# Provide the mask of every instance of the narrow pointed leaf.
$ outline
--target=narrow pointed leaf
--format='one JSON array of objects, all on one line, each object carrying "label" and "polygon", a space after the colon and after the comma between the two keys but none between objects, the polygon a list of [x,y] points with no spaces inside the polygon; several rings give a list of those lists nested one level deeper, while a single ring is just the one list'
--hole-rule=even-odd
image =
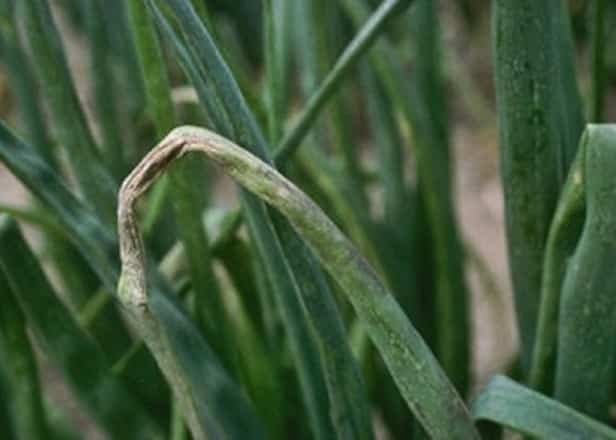
[{"label": "narrow pointed leaf", "polygon": [[[157,323],[155,340],[164,353],[164,359],[158,358],[159,365],[168,378],[179,378],[191,386],[174,390],[178,396],[185,395],[200,403],[197,409],[202,420],[217,420],[217,429],[237,434],[250,425],[241,438],[245,438],[246,432],[254,433],[256,439],[261,435],[248,404],[238,388],[230,379],[196,328],[178,304],[172,301],[170,290],[161,280],[161,276],[153,276],[152,310]],[[81,203],[68,189],[57,175],[44,163],[32,148],[15,137],[4,125],[0,124],[0,158],[11,170],[58,218],[62,224],[73,232],[71,237],[82,254],[89,262],[107,289],[114,292],[119,278],[119,268],[115,236],[89,208]]]},{"label": "narrow pointed leaf", "polygon": [[102,351],[84,334],[68,311],[60,302],[35,257],[23,238],[15,223],[5,217],[0,228],[0,265],[38,342],[49,357],[61,370],[64,378],[78,397],[86,406],[101,428],[111,436],[119,438],[127,437],[139,439],[162,438],[161,430],[154,421],[120,382],[112,377],[107,361]]},{"label": "narrow pointed leaf", "polygon": [[616,439],[616,431],[558,402],[518,384],[503,376],[496,376],[481,392],[474,402],[472,408],[473,417],[479,421],[483,420],[493,422],[523,434],[537,438],[570,440],[579,439]]},{"label": "narrow pointed leaf", "polygon": [[38,78],[52,111],[54,125],[60,144],[67,149],[69,160],[79,183],[80,188],[97,210],[107,221],[111,220],[115,204],[114,200],[116,184],[101,162],[101,157],[80,104],[68,66],[61,39],[52,17],[50,7],[47,0],[28,0],[18,2],[18,13],[23,19],[29,40],[30,49],[37,61],[36,66]]},{"label": "narrow pointed leaf", "polygon": [[542,267],[549,226],[556,205],[558,194],[573,160],[583,125],[573,63],[573,52],[565,2],[557,1],[538,2],[530,0],[516,1],[496,0],[493,7],[493,47],[502,168],[506,213],[509,257],[516,309],[521,338],[523,368],[528,371],[538,315]]},{"label": "narrow pointed leaf", "polygon": [[607,421],[612,394],[609,384],[613,383],[613,367],[616,356],[613,340],[616,330],[616,275],[610,262],[616,258],[616,244],[612,236],[616,230],[616,197],[614,191],[616,184],[614,169],[616,165],[616,125],[588,125],[586,133],[586,150],[584,154],[584,185],[586,205],[586,218],[580,239],[575,252],[568,263],[568,269],[563,283],[558,326],[558,350],[554,396],[561,402],[598,420]]},{"label": "narrow pointed leaf", "polygon": [[[32,347],[26,331],[26,320],[15,299],[8,280],[0,267],[0,299],[2,306],[0,310],[0,357],[3,361],[0,367],[11,379],[6,385],[7,391],[2,396],[9,396],[12,417],[16,433],[16,438],[25,440],[29,439],[44,438],[49,437],[49,429],[42,405],[43,400],[37,367]],[[0,223],[6,221],[6,216],[0,216]]]}]

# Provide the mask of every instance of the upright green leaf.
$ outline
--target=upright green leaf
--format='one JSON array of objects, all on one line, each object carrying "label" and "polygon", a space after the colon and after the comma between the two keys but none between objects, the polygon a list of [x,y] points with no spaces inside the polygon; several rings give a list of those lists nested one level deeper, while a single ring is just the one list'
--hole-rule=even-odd
[{"label": "upright green leaf", "polygon": [[[467,298],[459,240],[453,207],[449,159],[448,135],[445,125],[443,112],[446,107],[440,82],[438,27],[433,4],[425,2],[412,11],[414,19],[422,30],[417,37],[418,41],[417,77],[414,87],[410,87],[401,63],[395,61],[398,56],[391,45],[382,40],[372,53],[370,60],[388,97],[412,128],[416,156],[420,195],[433,245],[436,292],[434,315],[439,317],[436,321],[435,351],[461,392],[465,393],[469,378],[468,321]],[[364,2],[345,0],[343,5],[357,27],[370,11]],[[421,296],[427,296],[429,292],[423,292]]]},{"label": "upright green leaf", "polygon": [[18,14],[24,21],[31,51],[36,60],[36,73],[50,107],[59,143],[67,150],[72,169],[76,176],[81,190],[89,201],[106,220],[110,221],[113,217],[116,184],[101,162],[101,156],[88,125],[80,104],[68,66],[61,39],[53,20],[47,0],[18,0]]},{"label": "upright green leaf", "polygon": [[110,29],[104,18],[104,3],[99,0],[84,0],[82,4],[87,30],[89,44],[90,66],[95,116],[100,128],[102,143],[102,156],[107,167],[116,179],[120,179],[125,172],[125,154],[122,136],[122,130],[119,119],[119,106],[113,64]]},{"label": "upright green leaf", "polygon": [[591,65],[592,85],[589,122],[598,123],[603,122],[604,112],[607,74],[605,42],[607,38],[606,29],[606,23],[609,16],[605,0],[594,0],[592,3],[592,34],[591,57]]},{"label": "upright green leaf", "polygon": [[35,257],[23,238],[15,223],[5,217],[0,228],[0,265],[36,339],[45,352],[60,369],[65,379],[102,429],[112,437],[144,439],[162,438],[160,427],[140,404],[127,390],[124,385],[111,375],[107,361],[103,353],[80,329],[74,319],[58,299]]},{"label": "upright green leaf", "polygon": [[528,369],[537,320],[543,259],[548,230],[559,192],[574,156],[583,127],[580,104],[575,78],[571,37],[564,2],[557,0],[542,2],[527,0],[516,1],[494,0],[493,5],[493,48],[500,137],[502,177],[504,186],[509,256],[521,342],[523,368]]},{"label": "upright green leaf", "polygon": [[276,150],[276,161],[282,164],[288,160],[299,146],[324,106],[338,89],[341,82],[345,77],[345,75],[371,46],[390,20],[403,11],[411,4],[414,0],[384,0],[374,14],[365,17],[360,21],[365,22],[354,38],[339,57],[331,70],[320,85],[318,89],[311,97],[302,113],[280,142]]},{"label": "upright green leaf", "polygon": [[613,380],[613,371],[616,353],[612,338],[616,333],[616,293],[613,289],[616,278],[611,262],[616,258],[616,242],[613,237],[616,230],[616,198],[614,190],[616,183],[614,168],[616,164],[616,125],[589,125],[587,129],[587,139],[584,164],[584,181],[586,205],[586,219],[578,245],[569,263],[562,290],[559,321],[557,366],[554,397],[564,403],[599,420],[607,420],[609,406],[611,402],[611,389],[609,385]]},{"label": "upright green leaf", "polygon": [[266,74],[267,86],[265,91],[267,108],[269,142],[277,142],[282,136],[287,108],[287,103],[289,92],[289,71],[290,57],[289,42],[291,22],[290,18],[291,2],[284,0],[265,0],[264,5],[264,19],[265,45],[264,52],[266,63]]},{"label": "upright green leaf", "polygon": [[[5,435],[10,438],[15,438],[15,431],[10,413],[8,406],[8,399],[0,399],[0,420],[1,426],[3,426],[5,431]],[[0,368],[0,392],[2,396],[7,396],[8,394],[7,380],[4,372],[2,368]],[[2,355],[0,353],[0,363],[4,362],[3,361]]]},{"label": "upright green leaf", "polygon": [[449,123],[445,90],[440,63],[440,26],[437,14],[437,6],[435,0],[418,0],[411,18],[412,26],[416,29],[417,51],[415,69],[413,77],[413,101],[411,105],[417,108],[412,119],[419,184],[419,191],[423,194],[428,222],[434,248],[435,285],[436,291],[434,319],[438,320],[437,326],[435,351],[444,368],[462,395],[467,394],[470,378],[470,352],[469,295],[465,279],[464,258],[457,226],[454,201],[452,172],[453,168],[450,157]]},{"label": "upright green leaf", "polygon": [[[196,314],[208,341],[226,362],[227,366],[232,366],[227,348],[231,341],[222,303],[222,296],[212,268],[211,256],[206,231],[203,227],[201,219],[206,200],[195,188],[194,182],[204,181],[203,169],[197,163],[180,163],[176,169],[172,170],[170,182],[175,216],[180,237],[188,257],[192,286],[196,299]],[[146,95],[149,112],[153,120],[158,136],[161,137],[175,125],[175,111],[171,97],[171,91],[160,46],[149,11],[142,0],[129,0],[130,18],[144,83],[146,87]]]},{"label": "upright green leaf", "polygon": [[[10,381],[6,385],[7,390],[2,396],[9,396],[9,401],[14,427],[16,432],[15,438],[24,440],[49,437],[49,429],[42,405],[43,399],[35,357],[26,330],[26,320],[14,297],[5,274],[0,268],[0,295],[2,306],[0,310],[0,357],[2,361],[0,368],[10,377]],[[6,222],[6,216],[0,216],[0,223]]]},{"label": "upright green leaf", "polygon": [[17,101],[19,115],[24,129],[38,150],[45,158],[49,164],[56,165],[52,142],[49,136],[45,120],[39,100],[39,94],[35,83],[33,70],[29,60],[23,48],[23,44],[17,28],[17,16],[13,0],[1,0],[0,5],[0,18],[3,22],[0,26],[0,50],[3,56],[3,61],[6,65],[10,85]]},{"label": "upright green leaf", "polygon": [[551,224],[545,254],[541,290],[541,299],[531,366],[529,373],[529,384],[533,389],[548,395],[552,395],[556,363],[559,319],[559,311],[563,281],[567,272],[568,264],[577,246],[585,219],[585,154],[589,137],[587,131],[581,140],[577,158],[572,165]]}]

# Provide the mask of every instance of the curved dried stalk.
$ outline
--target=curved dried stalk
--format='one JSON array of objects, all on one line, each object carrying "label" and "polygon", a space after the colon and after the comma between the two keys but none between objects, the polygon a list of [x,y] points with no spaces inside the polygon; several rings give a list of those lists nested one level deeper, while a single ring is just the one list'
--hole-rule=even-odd
[{"label": "curved dried stalk", "polygon": [[[138,199],[173,161],[190,152],[197,151],[204,153],[218,164],[241,185],[284,214],[304,240],[310,245],[325,267],[344,290],[382,355],[403,396],[428,433],[435,439],[474,439],[478,436],[466,407],[431,352],[390,293],[355,247],[317,205],[291,182],[271,167],[230,141],[208,130],[196,127],[181,127],[174,130],[148,154],[123,183],[119,197],[118,225],[122,266],[122,279],[119,290],[120,299],[142,325],[152,318],[149,311],[144,249],[135,215],[135,204]],[[144,336],[151,348],[161,347],[159,341],[146,339],[155,337],[144,331]]]}]

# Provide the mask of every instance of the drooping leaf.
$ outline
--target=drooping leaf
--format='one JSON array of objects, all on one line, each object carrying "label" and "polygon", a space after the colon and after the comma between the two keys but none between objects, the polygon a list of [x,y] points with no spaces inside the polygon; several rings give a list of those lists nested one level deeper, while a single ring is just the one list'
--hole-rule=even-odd
[{"label": "drooping leaf", "polygon": [[152,170],[161,171],[175,160],[192,151],[203,152],[218,163],[236,181],[277,209],[286,217],[344,291],[383,357],[403,396],[430,436],[439,439],[474,439],[479,438],[466,407],[433,355],[388,290],[354,246],[313,201],[294,185],[271,167],[243,149],[215,133],[196,127],[181,127],[171,133],[145,157],[125,182],[120,197],[119,226],[123,267],[123,283],[121,290],[124,303],[136,313],[146,312],[153,299],[146,290],[143,249],[134,215],[134,206],[137,199],[152,183],[157,176]]}]

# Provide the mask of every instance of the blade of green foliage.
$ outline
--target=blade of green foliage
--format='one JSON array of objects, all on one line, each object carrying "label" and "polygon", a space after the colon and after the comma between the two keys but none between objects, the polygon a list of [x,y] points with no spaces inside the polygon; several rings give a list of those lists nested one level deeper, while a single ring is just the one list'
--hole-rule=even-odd
[{"label": "blade of green foliage", "polygon": [[215,92],[201,64],[192,62],[190,51],[186,44],[185,38],[172,26],[161,11],[148,2],[149,8],[153,16],[160,31],[168,41],[172,47],[184,71],[194,86],[200,102],[204,109],[210,122],[219,127],[226,132],[231,132],[232,128],[230,119],[226,109],[221,104],[219,96]]},{"label": "blade of green foliage", "polygon": [[[64,230],[72,232],[67,235],[106,287],[107,291],[115,291],[113,284],[118,278],[117,257],[117,249],[113,232],[104,226],[91,210],[82,204],[70,191],[61,179],[40,156],[34,149],[17,138],[4,125],[0,123],[0,159],[26,187],[30,189],[46,209],[53,213]],[[135,363],[135,368],[126,374],[130,381],[131,389],[143,396],[148,396],[164,400],[166,392],[162,387],[158,372],[150,359],[143,359],[143,363]],[[101,335],[117,335],[117,330],[121,328],[116,315],[115,330],[104,330]],[[155,408],[152,400],[148,400],[150,407]],[[113,345],[117,340],[104,341]]]},{"label": "blade of green foliage", "polygon": [[[329,208],[328,212],[337,214],[337,218],[371,261],[377,262],[373,241],[370,237],[373,232],[368,210],[362,173],[352,137],[353,133],[352,125],[354,113],[344,106],[349,104],[343,89],[344,72],[340,72],[340,83],[336,86],[338,91],[325,98],[322,107],[314,114],[315,119],[307,126],[312,135],[308,140],[313,147],[308,151],[301,152],[296,161],[300,170],[293,173],[293,178],[302,183],[303,188],[316,196],[319,190],[321,206]],[[311,2],[297,2],[293,12],[294,39],[296,48],[294,52],[303,97],[308,102],[318,93],[319,83],[332,64],[332,53],[337,53],[339,48],[331,43],[344,41],[343,37],[336,41],[336,32],[340,26],[338,5],[332,2],[318,0]],[[319,120],[315,118],[322,113],[327,113],[329,117]],[[279,145],[280,138],[271,140]],[[307,136],[308,131],[303,134],[302,138]],[[352,61],[345,69],[352,66]]]},{"label": "blade of green foliage", "polygon": [[[55,272],[60,276],[62,281],[60,291],[67,300],[67,305],[73,314],[80,313],[92,299],[100,286],[100,281],[95,273],[70,240],[63,238],[48,241],[45,247],[45,251],[50,261],[54,262]],[[87,332],[101,347],[110,361],[117,361],[131,345],[131,338],[125,326],[121,320],[118,310],[112,307],[108,307],[99,311],[96,317],[88,323]]]},{"label": "blade of green foliage", "polygon": [[[227,347],[231,341],[222,303],[222,296],[212,268],[210,251],[206,231],[203,227],[201,217],[205,204],[204,198],[195,188],[194,182],[204,181],[203,169],[198,163],[180,163],[176,169],[172,170],[170,179],[175,217],[180,237],[188,257],[192,287],[195,293],[197,318],[205,332],[206,338],[215,350],[226,362],[227,367],[231,367],[230,356]],[[160,138],[175,125],[175,112],[171,96],[171,91],[162,53],[152,20],[146,6],[142,0],[130,0],[129,5],[130,18],[144,83],[145,83],[148,108],[156,129],[157,134]]]},{"label": "blade of green foliage", "polygon": [[[311,283],[306,274],[293,272],[289,260],[300,258],[285,248],[278,239],[279,234],[290,227],[283,221],[274,221],[276,232],[263,204],[253,197],[243,192],[241,199],[246,208],[244,212],[257,250],[260,255],[273,287],[276,304],[280,309],[294,361],[299,377],[312,431],[317,438],[331,437],[333,430],[331,420],[324,368],[321,364],[318,348],[311,332],[310,325],[302,307],[302,297],[305,288],[303,283]],[[194,65],[203,64],[226,112],[234,115],[232,122],[232,135],[263,158],[267,153],[266,144],[252,114],[248,108],[236,82],[205,27],[199,22],[190,6],[183,1],[175,1],[167,3],[183,26],[187,42],[195,55]],[[349,412],[350,408],[340,407],[340,411]],[[321,292],[325,297],[330,292]]]},{"label": "blade of green foliage", "polygon": [[382,234],[391,236],[382,244],[381,251],[385,255],[386,262],[383,266],[393,287],[396,297],[407,314],[423,334],[421,321],[426,318],[422,316],[417,281],[417,275],[414,263],[414,231],[413,213],[411,192],[405,185],[403,149],[403,141],[391,109],[391,103],[374,73],[367,64],[362,67],[362,87],[365,92],[370,117],[369,122],[374,133],[375,146],[378,150],[379,164],[379,175],[383,188],[384,213]]},{"label": "blade of green foliage", "polygon": [[99,152],[80,105],[72,78],[69,71],[61,39],[53,20],[47,0],[28,0],[19,2],[18,14],[23,20],[33,56],[36,60],[36,73],[50,107],[59,143],[67,150],[72,170],[76,176],[81,190],[89,201],[108,222],[113,218],[116,185],[106,169],[101,165]]},{"label": "blade of green foliage", "polygon": [[571,16],[569,12],[569,3],[550,0],[549,5],[548,17],[553,21],[549,23],[553,28],[551,36],[552,52],[553,56],[558,57],[552,66],[557,69],[557,94],[552,98],[556,101],[553,105],[553,114],[562,137],[561,145],[560,176],[561,185],[563,184],[571,164],[575,158],[581,135],[585,127],[585,119],[576,76],[576,56],[571,27]]},{"label": "blade of green foliage", "polygon": [[[157,360],[167,379],[174,389],[175,396],[183,407],[183,414],[195,438],[200,439],[221,436],[238,439],[257,439],[264,438],[262,429],[243,393],[225,372],[218,358],[197,331],[193,323],[182,315],[181,309],[159,290],[152,289],[150,314],[148,322],[133,322]],[[121,296],[124,288],[120,285],[119,293]]]},{"label": "blade of green foliage", "polygon": [[[318,350],[304,316],[299,297],[297,282],[290,273],[279,243],[263,205],[257,199],[247,194],[242,196],[242,201],[246,208],[246,219],[253,236],[257,237],[256,242],[258,254],[267,256],[263,259],[266,272],[271,279],[276,307],[282,310],[283,321],[290,337],[289,342],[298,371],[311,427],[316,438],[328,438],[333,429],[328,414],[327,390],[319,364]],[[232,78],[228,67],[219,60],[216,67],[221,66],[223,73],[216,76],[210,73],[206,77],[219,78],[219,85],[206,83],[200,61],[190,59],[192,53],[182,46],[182,39],[177,37],[159,9],[154,3],[149,3],[158,23],[175,46],[187,71],[194,73],[190,76],[195,82],[202,104],[207,108],[213,123],[221,130],[237,130],[237,124],[254,124],[254,121],[239,117],[233,120],[236,127],[230,125],[232,120],[225,117],[230,112],[221,103],[222,99],[212,91],[221,87],[238,87],[235,83],[227,84],[228,79],[224,75]],[[181,12],[188,13],[193,25],[201,30],[202,25],[187,4],[180,4]],[[231,96],[240,96],[238,90]],[[185,24],[191,21],[181,20]],[[212,72],[211,66],[205,66]],[[220,58],[217,49],[215,54]],[[217,99],[206,99],[213,96]]]},{"label": "blade of green foliage", "polygon": [[15,223],[5,218],[0,229],[0,264],[33,333],[43,350],[62,371],[64,379],[69,383],[76,395],[86,406],[101,428],[114,438],[162,438],[160,428],[121,383],[111,376],[107,362],[102,352],[78,327],[74,319],[58,299],[37,261],[22,236]]},{"label": "blade of green foliage", "polygon": [[[227,315],[231,321],[237,348],[238,363],[241,368],[238,374],[248,394],[255,403],[256,409],[268,430],[268,438],[284,438],[284,415],[286,411],[284,397],[285,392],[282,388],[281,377],[281,366],[273,351],[268,349],[247,311],[256,309],[248,304],[244,306],[237,292],[228,288],[226,298]],[[225,268],[230,271],[231,266],[238,266],[240,270],[246,272],[246,267],[250,265],[250,254],[244,254],[235,252],[227,256],[225,263]],[[254,283],[251,283],[249,292],[244,293],[256,298]],[[260,307],[256,303],[254,307]]]},{"label": "blade of green foliage", "polygon": [[[313,148],[299,157],[303,166],[318,183],[331,182],[331,185],[322,185],[323,189],[330,188],[329,195],[332,207],[338,210],[349,210],[349,214],[339,217],[352,236],[360,245],[361,250],[376,263],[377,259],[373,244],[375,240],[370,239],[374,232],[366,205],[368,205],[360,162],[357,158],[356,144],[353,140],[353,112],[347,107],[349,103],[343,89],[322,101],[329,104],[327,122],[317,126],[311,143],[322,148]],[[296,5],[295,18],[297,54],[302,91],[308,102],[318,91],[319,81],[332,63],[332,53],[337,53],[338,49],[333,43],[335,32],[339,26],[339,6],[331,2],[318,0],[311,2],[300,2]],[[328,143],[331,147],[331,153],[325,150]],[[336,88],[344,89],[341,81]],[[330,158],[333,152],[334,164]],[[325,113],[325,106],[320,109]],[[342,72],[340,78],[344,78]]]},{"label": "blade of green foliage", "polygon": [[473,415],[476,420],[484,420],[493,422],[534,438],[571,440],[578,439],[616,439],[616,431],[558,402],[522,386],[503,376],[496,376],[483,390],[474,402],[472,408]]},{"label": "blade of green foliage", "polygon": [[268,138],[272,144],[276,142],[282,137],[287,108],[289,93],[289,58],[290,20],[291,2],[284,0],[265,0],[264,5],[264,21],[265,45],[264,49],[266,64],[266,73],[267,87],[265,92],[266,96],[268,123]]},{"label": "blade of green foliage", "polygon": [[[279,228],[280,240],[285,244],[285,252],[296,257],[288,260],[292,270],[303,275],[298,281],[302,290],[303,303],[308,312],[311,323],[317,334],[320,352],[325,371],[325,376],[332,405],[330,413],[339,439],[369,439],[373,438],[369,405],[365,393],[363,381],[346,339],[346,331],[331,290],[323,272],[319,270],[312,263],[315,258],[311,251],[291,229]],[[282,222],[280,217],[273,217],[274,224]]]},{"label": "blade of green foliage", "polygon": [[88,40],[90,44],[89,49],[94,108],[97,122],[100,126],[102,154],[105,163],[115,178],[119,180],[124,174],[125,170],[124,152],[121,127],[118,119],[117,96],[116,83],[113,72],[113,62],[111,49],[110,30],[104,18],[104,4],[99,0],[87,0],[82,3],[86,23]]},{"label": "blade of green foliage", "polygon": [[[16,433],[15,438],[24,440],[42,438],[48,438],[49,432],[48,424],[42,407],[42,396],[38,376],[38,372],[32,348],[26,332],[26,320],[15,300],[7,279],[2,270],[0,270],[0,295],[2,306],[0,310],[0,349],[2,362],[1,368],[12,379],[6,385],[7,390],[3,396],[11,396],[9,401],[14,426]],[[6,221],[6,216],[0,216],[0,224]]]},{"label": "blade of green foliage", "polygon": [[414,98],[411,105],[418,109],[412,119],[419,184],[419,190],[423,193],[434,246],[436,296],[435,300],[437,327],[435,351],[444,368],[462,395],[467,393],[470,377],[469,296],[465,280],[464,259],[457,226],[452,189],[452,167],[450,157],[450,143],[448,129],[447,104],[440,63],[440,34],[436,3],[432,0],[419,0],[411,16],[411,25],[416,31],[417,50],[413,84]]},{"label": "blade of green foliage", "polygon": [[497,0],[493,6],[493,48],[502,163],[502,174],[505,196],[509,257],[522,350],[523,369],[528,370],[535,333],[540,296],[542,266],[548,230],[560,189],[574,156],[583,127],[579,98],[574,74],[572,46],[564,3],[559,1],[538,2],[530,0],[512,2]]},{"label": "blade of green foliage", "polygon": [[55,166],[56,162],[52,149],[52,143],[49,138],[44,116],[42,111],[31,65],[23,50],[22,43],[17,27],[17,18],[13,0],[1,0],[0,5],[0,18],[3,22],[0,26],[0,50],[3,56],[3,61],[6,65],[10,85],[18,104],[18,108],[24,131],[29,136],[36,147],[48,163]]},{"label": "blade of green foliage", "polygon": [[276,149],[276,161],[283,165],[298,147],[325,105],[333,94],[339,89],[339,85],[347,73],[370,47],[391,19],[400,13],[411,4],[413,0],[384,0],[375,13],[367,19],[361,29],[337,60],[334,66],[323,81],[316,92],[312,96],[302,113],[292,127],[285,135]]},{"label": "blade of green foliage", "polygon": [[[138,56],[132,41],[132,30],[129,22],[128,3],[124,0],[102,0],[103,14],[102,18],[109,30],[109,41],[114,58],[118,81],[118,87],[121,99],[118,111],[121,115],[121,120],[129,138],[135,125],[139,123],[142,117],[146,102],[144,86],[142,82],[139,67]],[[139,140],[135,138],[125,145],[125,155],[134,161],[143,152],[134,144]]]},{"label": "blade of green foliage", "polygon": [[[366,63],[361,69],[362,89],[365,93],[369,116],[369,121],[378,153],[380,181],[383,187],[384,217],[379,227],[378,243],[384,272],[401,307],[426,341],[431,342],[425,323],[431,321],[428,307],[421,303],[422,291],[418,283],[418,263],[426,258],[424,252],[418,256],[415,221],[416,213],[410,191],[406,189],[404,179],[403,142],[396,123],[391,104],[371,67]],[[382,381],[376,376],[371,391],[390,431],[395,438],[402,437],[413,431],[413,418],[408,417],[405,400],[400,396],[393,380]],[[377,359],[373,359],[373,368],[384,374],[385,366]]]},{"label": "blade of green foliage", "polygon": [[[297,239],[284,220],[276,218],[276,213],[271,213],[279,237],[289,237],[281,240],[286,258],[289,263],[304,303],[308,310],[308,316],[317,332],[326,381],[333,405],[330,412],[336,421],[335,427],[341,437],[353,436],[358,437],[369,435],[371,430],[367,408],[358,396],[362,394],[362,385],[349,349],[344,342],[344,331],[328,286],[321,277],[319,268],[312,262],[306,265],[305,260],[314,261],[314,257],[306,250],[302,251],[303,245]],[[228,95],[226,102],[231,102],[230,107],[234,105],[246,106],[236,97]],[[260,133],[254,132],[249,135],[255,138],[254,142],[262,142]],[[246,126],[251,127],[249,110],[245,109]],[[294,305],[297,315],[301,316],[302,312]],[[207,56],[203,51],[202,60]],[[279,270],[272,268],[272,271],[279,272]],[[320,303],[314,298],[321,298]],[[278,283],[285,283],[283,279]],[[337,352],[337,356],[330,355]],[[225,98],[220,99],[225,102]]]},{"label": "blade of green foliage", "polygon": [[216,257],[223,265],[229,276],[231,282],[241,298],[241,301],[245,309],[250,311],[250,319],[253,325],[259,330],[257,333],[262,334],[265,329],[264,320],[264,311],[259,297],[256,293],[257,287],[254,271],[245,269],[251,266],[254,255],[246,242],[238,237],[233,237],[233,239],[228,241],[224,246],[220,247],[216,253]]},{"label": "blade of green foliage", "polygon": [[149,153],[123,184],[120,199],[119,226],[122,253],[124,301],[129,307],[146,310],[151,299],[145,288],[142,247],[133,211],[136,199],[151,185],[153,179],[173,161],[192,151],[199,151],[211,157],[236,181],[274,207],[290,220],[293,227],[310,246],[330,274],[343,289],[382,355],[408,404],[423,425],[429,435],[437,439],[474,439],[479,438],[463,402],[429,349],[374,271],[358,252],[354,246],[313,201],[274,169],[245,150],[215,133],[196,127],[182,127],[175,130]]},{"label": "blade of green foliage", "polygon": [[[400,111],[413,130],[421,196],[425,207],[429,231],[433,238],[436,293],[435,316],[438,316],[435,344],[437,357],[444,363],[444,367],[461,391],[465,392],[468,382],[468,315],[461,252],[453,208],[449,171],[448,135],[444,126],[442,112],[445,107],[445,102],[439,91],[440,70],[438,56],[438,27],[432,4],[423,4],[415,10],[417,23],[424,30],[418,34],[418,67],[415,87],[411,90],[401,65],[395,62],[398,55],[386,41],[381,41],[371,54],[371,61],[382,85],[391,101]],[[369,9],[361,2],[345,1],[343,6],[357,27],[368,14]]]},{"label": "blade of green foliage", "polygon": [[[14,438],[16,437],[12,419],[10,415],[10,411],[8,407],[8,399],[4,398],[0,400],[0,422],[4,430],[4,434],[9,438]],[[0,392],[2,396],[8,396],[8,387],[7,385],[8,381],[4,372],[3,368],[0,368]],[[3,359],[0,353],[0,364],[4,364]]]},{"label": "blade of green foliage", "polygon": [[[36,89],[33,78],[29,71],[28,61],[25,57],[25,53],[19,45],[17,30],[17,16],[11,2],[5,2],[0,5],[3,9],[3,17],[7,20],[2,28],[11,48],[10,56],[12,60],[14,83],[18,85],[19,96],[24,96],[21,100],[21,109],[26,112],[26,126],[37,150],[41,152],[47,163],[57,168],[43,118],[37,100]],[[61,276],[69,300],[72,306],[79,308],[88,298],[90,293],[97,288],[96,279],[89,275],[82,258],[78,256],[70,243],[56,233],[56,237],[46,237],[47,248],[55,262],[55,267]],[[129,346],[129,338],[123,326],[117,326],[118,315],[111,310],[106,310],[98,320],[92,330],[97,340],[102,343],[106,351],[112,358],[119,357],[122,351]],[[42,218],[50,215],[43,212],[37,217]],[[53,218],[45,224],[53,223]],[[99,41],[97,45],[104,44]],[[112,82],[107,79],[106,83]]]},{"label": "blade of green foliage", "polygon": [[561,298],[561,292],[570,259],[574,252],[580,237],[585,217],[584,183],[585,165],[585,154],[589,137],[587,131],[582,138],[576,159],[572,165],[569,175],[562,191],[558,205],[551,224],[546,247],[541,288],[541,300],[531,366],[529,373],[529,384],[531,388],[548,395],[553,392],[554,378],[556,363],[559,319],[558,315]]},{"label": "blade of green foliage", "polygon": [[590,112],[589,121],[595,123],[603,122],[605,101],[606,85],[606,63],[605,59],[606,51],[605,46],[606,34],[607,9],[605,0],[594,0],[592,3],[592,34],[591,57],[591,67],[592,83]]},{"label": "blade of green foliage", "polygon": [[0,159],[9,169],[39,200],[47,209],[55,215],[59,223],[67,230],[77,246],[109,290],[113,292],[113,288],[109,281],[117,278],[118,271],[114,263],[116,248],[114,235],[99,220],[94,213],[76,198],[67,187],[62,178],[51,169],[34,148],[19,139],[5,124],[0,122]]},{"label": "blade of green foliage", "polygon": [[40,229],[50,235],[66,239],[70,234],[52,217],[45,213],[26,208],[0,203],[0,213],[6,214],[17,219]]},{"label": "blade of green foliage", "polygon": [[[166,357],[162,365],[164,374],[180,377],[190,384],[190,388],[179,393],[201,403],[198,409],[202,419],[215,420],[225,431],[245,440],[247,431],[259,439],[260,434],[245,401],[195,327],[176,303],[172,301],[169,289],[158,277],[153,277],[153,313],[159,323],[158,340],[164,344]],[[63,225],[74,233],[70,236],[107,289],[115,292],[114,284],[119,280],[117,244],[114,235],[89,208],[77,200],[70,192],[59,177],[39,158],[33,148],[18,140],[4,125],[0,123],[0,158],[9,168],[40,200],[50,211],[54,212]]]},{"label": "blade of green foliage", "polygon": [[563,285],[558,333],[558,349],[555,388],[554,396],[560,401],[599,420],[607,420],[611,396],[610,384],[613,378],[613,365],[616,353],[611,335],[616,335],[616,296],[612,288],[616,280],[612,262],[616,256],[616,246],[612,237],[616,229],[616,198],[614,194],[614,167],[616,163],[616,125],[588,125],[587,132],[585,158],[583,166],[586,206],[586,218],[580,241],[569,263]]}]

